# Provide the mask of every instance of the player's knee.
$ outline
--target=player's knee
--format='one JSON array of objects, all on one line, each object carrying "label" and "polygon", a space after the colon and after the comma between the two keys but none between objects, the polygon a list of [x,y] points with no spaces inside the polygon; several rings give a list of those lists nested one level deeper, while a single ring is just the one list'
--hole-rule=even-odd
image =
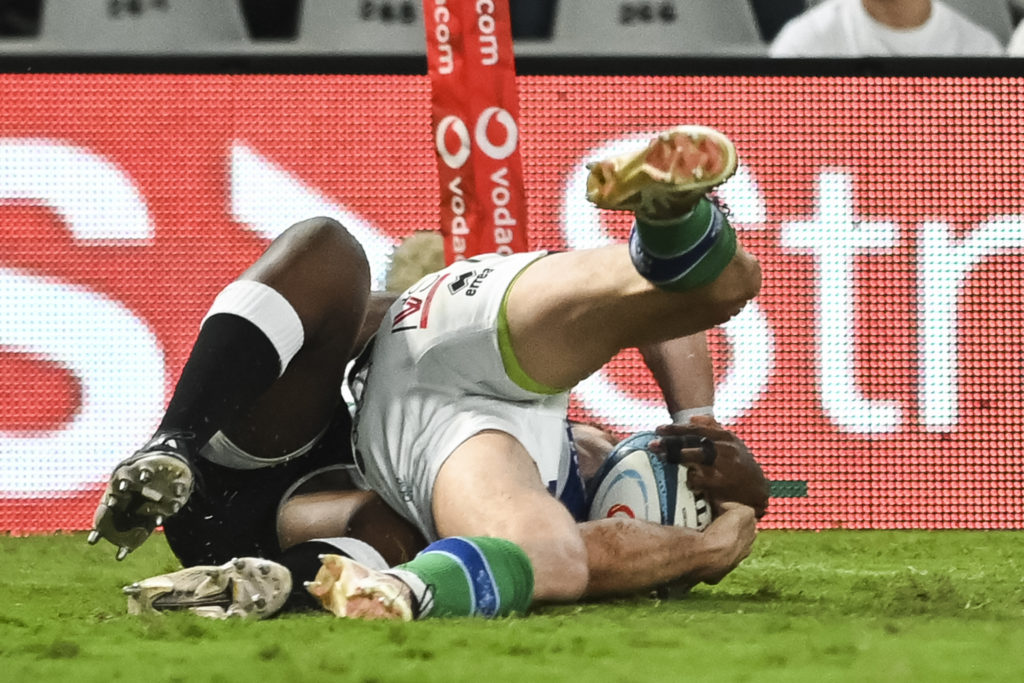
[{"label": "player's knee", "polygon": [[278,239],[284,241],[290,253],[329,255],[335,257],[343,257],[347,260],[365,261],[366,257],[362,247],[345,226],[335,219],[324,216],[317,216],[298,222],[286,230]]},{"label": "player's knee", "polygon": [[554,541],[548,540],[543,548],[536,552],[526,551],[534,565],[535,577],[535,598],[540,601],[553,602],[571,602],[580,599],[584,594],[589,581],[589,568],[586,547],[581,536],[576,534]]},{"label": "player's knee", "polygon": [[289,227],[274,241],[263,260],[267,262],[267,276],[274,278],[298,277],[302,279],[306,287],[322,290],[330,300],[333,293],[345,301],[362,290],[369,291],[369,266],[363,248],[351,233],[338,221],[330,217],[320,216],[301,221]]},{"label": "player's knee", "polygon": [[574,554],[567,560],[564,575],[566,600],[575,601],[583,597],[589,582],[589,570],[585,548],[581,545],[580,552]]}]

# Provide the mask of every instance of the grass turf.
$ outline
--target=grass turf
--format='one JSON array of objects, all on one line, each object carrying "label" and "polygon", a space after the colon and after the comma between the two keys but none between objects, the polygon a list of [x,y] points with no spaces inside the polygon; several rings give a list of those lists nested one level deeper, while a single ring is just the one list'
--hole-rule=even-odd
[{"label": "grass turf", "polygon": [[1024,681],[1024,656],[1018,646],[1024,630],[1024,535],[1019,532],[827,531],[822,533],[762,531],[752,557],[717,587],[700,586],[688,595],[648,596],[588,604],[538,608],[527,617],[487,621],[475,619],[436,620],[409,624],[350,622],[319,613],[284,616],[261,622],[215,622],[184,613],[143,617],[126,616],[121,585],[179,567],[161,537],[154,538],[123,562],[114,562],[112,546],[87,547],[83,534],[20,538],[0,537],[0,681],[513,681],[848,681]]}]

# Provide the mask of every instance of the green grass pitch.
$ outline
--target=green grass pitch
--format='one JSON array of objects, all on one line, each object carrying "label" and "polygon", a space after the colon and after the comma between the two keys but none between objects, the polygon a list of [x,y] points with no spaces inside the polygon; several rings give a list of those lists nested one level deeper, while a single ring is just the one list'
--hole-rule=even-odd
[{"label": "green grass pitch", "polygon": [[0,537],[0,681],[22,682],[293,681],[573,681],[595,682],[711,681],[1024,681],[1024,536],[1021,532],[939,531],[836,531],[820,532],[762,531],[751,557],[718,587],[701,586],[686,596],[645,595],[599,603],[537,608],[529,616],[491,621],[475,619],[438,620],[407,624],[350,622],[319,613],[288,615],[261,622],[214,622],[183,613],[140,618],[127,616],[120,589],[125,583],[179,567],[160,536],[119,564],[110,545],[86,546],[84,534],[20,538]]}]

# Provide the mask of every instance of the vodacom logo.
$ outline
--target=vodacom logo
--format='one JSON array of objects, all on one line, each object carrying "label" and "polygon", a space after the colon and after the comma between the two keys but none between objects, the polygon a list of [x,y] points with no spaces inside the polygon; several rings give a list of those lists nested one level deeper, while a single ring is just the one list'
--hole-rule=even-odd
[{"label": "vodacom logo", "polygon": [[[460,169],[469,158],[474,141],[479,150],[489,158],[495,160],[504,160],[514,153],[518,144],[518,127],[514,117],[504,108],[491,106],[487,108],[477,117],[471,136],[469,127],[463,119],[453,114],[445,116],[438,124],[435,136],[436,149],[443,162],[451,169]],[[501,142],[495,142],[490,135],[492,120],[503,132],[503,136],[494,136]],[[453,150],[450,144],[450,136],[455,139],[451,141],[458,143]]]}]

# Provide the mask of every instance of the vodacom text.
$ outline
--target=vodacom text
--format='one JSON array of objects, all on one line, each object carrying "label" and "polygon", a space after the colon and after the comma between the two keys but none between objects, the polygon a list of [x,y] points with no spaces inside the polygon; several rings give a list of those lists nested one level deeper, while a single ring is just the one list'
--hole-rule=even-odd
[{"label": "vodacom text", "polygon": [[[490,66],[498,63],[500,58],[499,42],[496,35],[495,5],[493,0],[477,0],[474,7],[477,16],[478,48],[480,63],[485,66]],[[444,75],[452,73],[455,69],[453,48],[451,43],[452,35],[452,14],[446,0],[435,0],[432,12],[434,23],[434,35],[438,51],[438,72]]]},{"label": "vodacom text", "polygon": [[[499,107],[488,107],[479,116],[473,126],[472,137],[467,123],[454,114],[444,117],[438,124],[435,137],[436,148],[441,161],[451,170],[459,172],[470,158],[473,144],[487,158],[494,161],[504,161],[515,152],[518,144],[518,128],[514,118],[508,111]],[[508,206],[513,198],[508,165],[499,165],[487,177],[487,185],[477,188],[490,200],[481,204],[491,208],[490,215],[477,218],[487,222],[478,229],[486,229],[491,233],[498,253],[511,253],[510,245],[514,238],[518,220]],[[453,249],[456,261],[467,257],[467,237],[471,228],[467,215],[467,198],[462,174],[452,176],[446,185],[447,197],[443,199],[449,211],[449,226],[453,239]],[[491,137],[494,127],[501,128],[501,138],[495,142]]]}]

